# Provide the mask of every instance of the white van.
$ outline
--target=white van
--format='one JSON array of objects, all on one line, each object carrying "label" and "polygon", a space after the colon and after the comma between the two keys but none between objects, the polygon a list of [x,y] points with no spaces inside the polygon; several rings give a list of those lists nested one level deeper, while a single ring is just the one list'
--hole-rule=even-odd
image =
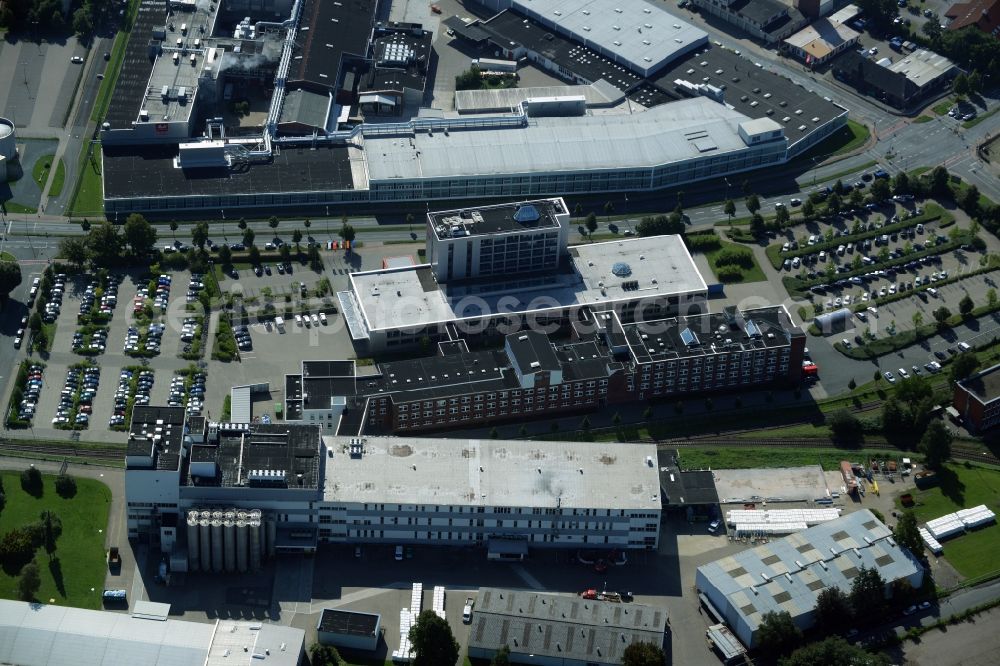
[{"label": "white van", "polygon": [[302,316],[299,314],[295,314],[294,317],[295,322],[297,326],[301,327],[302,325]]},{"label": "white van", "polygon": [[285,333],[284,326],[284,321],[282,317],[276,316],[274,321],[276,329],[281,333]]},{"label": "white van", "polygon": [[960,342],[959,341],[958,346],[961,351],[966,352],[970,351],[972,348],[968,343],[964,342]]},{"label": "white van", "polygon": [[401,561],[404,559],[404,555],[403,546],[396,546],[394,552],[394,557],[395,561]]}]

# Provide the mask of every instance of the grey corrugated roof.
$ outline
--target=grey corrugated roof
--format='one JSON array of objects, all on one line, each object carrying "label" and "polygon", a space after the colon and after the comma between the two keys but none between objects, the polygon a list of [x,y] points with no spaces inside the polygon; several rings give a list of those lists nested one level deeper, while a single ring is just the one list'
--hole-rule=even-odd
[{"label": "grey corrugated roof", "polygon": [[287,93],[284,100],[280,117],[279,124],[296,123],[317,128],[321,130],[325,128],[331,100],[329,94],[318,94],[303,89],[299,89]]}]

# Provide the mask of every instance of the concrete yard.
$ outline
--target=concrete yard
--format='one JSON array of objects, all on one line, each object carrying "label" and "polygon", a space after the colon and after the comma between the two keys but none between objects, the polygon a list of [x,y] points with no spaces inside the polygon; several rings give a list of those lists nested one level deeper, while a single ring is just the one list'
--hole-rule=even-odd
[{"label": "concrete yard", "polygon": [[819,465],[774,469],[715,470],[716,486],[721,503],[725,503],[796,501],[813,500],[827,496],[828,492],[839,492],[839,485],[832,486]]}]

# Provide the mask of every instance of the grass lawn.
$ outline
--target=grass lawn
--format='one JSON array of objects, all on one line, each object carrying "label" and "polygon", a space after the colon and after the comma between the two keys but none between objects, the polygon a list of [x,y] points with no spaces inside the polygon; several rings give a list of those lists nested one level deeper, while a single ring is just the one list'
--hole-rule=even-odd
[{"label": "grass lawn", "polygon": [[912,122],[920,124],[932,121],[933,119],[931,116],[921,115]]},{"label": "grass lawn", "polygon": [[[912,494],[916,502],[914,510],[920,524],[957,510],[983,504],[995,512],[1000,506],[1000,470],[955,464],[947,465],[941,476],[941,486],[925,490],[914,490]],[[1000,526],[991,525],[965,535],[950,539],[943,543],[945,557],[959,573],[969,579],[998,570],[997,554],[1000,550]]]},{"label": "grass lawn", "polygon": [[741,267],[742,279],[737,281],[741,283],[754,282],[761,282],[767,280],[751,250],[740,245],[732,242],[720,239],[721,244],[719,249],[704,253],[711,266],[714,273],[717,269],[715,261],[720,254],[727,249],[739,252],[745,252],[749,253],[753,261],[752,267],[745,269]]},{"label": "grass lawn", "polygon": [[6,210],[7,214],[33,214],[37,212],[37,207],[26,206],[12,201],[6,201],[2,203]]},{"label": "grass lawn", "polygon": [[953,105],[953,102],[951,98],[949,98],[942,101],[936,105],[931,108],[933,112],[938,115],[946,115]]},{"label": "grass lawn", "polygon": [[6,252],[0,252],[0,261],[5,261],[16,262],[18,261],[16,257],[10,253],[5,251]]},{"label": "grass lawn", "polygon": [[61,193],[64,185],[65,177],[65,166],[63,160],[61,159],[57,162],[55,175],[53,177],[51,185],[48,193],[49,197],[58,197]]},{"label": "grass lawn", "polygon": [[[683,469],[703,469],[708,468],[721,469],[773,468],[819,464],[827,471],[836,471],[844,458],[853,461],[865,459],[868,455],[863,449],[840,450],[832,447],[828,448],[797,449],[793,448],[770,449],[738,448],[680,448],[680,464]],[[885,451],[871,453],[884,456]]]},{"label": "grass lawn", "polygon": [[985,113],[977,115],[973,120],[962,122],[962,126],[967,129],[975,126],[1000,111],[1000,106],[998,106]]},{"label": "grass lawn", "polygon": [[[106,566],[104,546],[105,534],[112,492],[103,484],[93,479],[77,478],[77,496],[65,500],[54,491],[54,476],[44,475],[44,493],[39,500],[21,490],[19,472],[3,472],[2,476],[6,497],[6,506],[0,514],[0,533],[5,533],[12,528],[37,521],[42,510],[52,510],[60,516],[63,530],[57,544],[58,567],[49,565],[44,549],[39,549],[35,557],[41,571],[41,586],[36,596],[41,601],[55,600],[56,604],[95,609],[100,608]],[[12,577],[0,568],[0,597],[15,599],[17,577]],[[59,583],[53,573],[58,573]]]},{"label": "grass lawn", "polygon": [[870,135],[870,131],[865,125],[849,119],[844,127],[842,127],[798,158],[797,161],[806,162],[811,162],[813,158],[826,158],[850,152],[862,146],[868,139]]},{"label": "grass lawn", "polygon": [[50,168],[55,157],[54,153],[40,157],[36,162],[33,168],[33,178],[40,189],[44,191],[45,186],[48,180]]},{"label": "grass lawn", "polygon": [[81,172],[76,191],[70,207],[70,215],[79,217],[103,215],[104,207],[103,203],[102,172],[102,158],[99,146],[94,146],[92,154],[94,160],[88,160],[81,164]]}]

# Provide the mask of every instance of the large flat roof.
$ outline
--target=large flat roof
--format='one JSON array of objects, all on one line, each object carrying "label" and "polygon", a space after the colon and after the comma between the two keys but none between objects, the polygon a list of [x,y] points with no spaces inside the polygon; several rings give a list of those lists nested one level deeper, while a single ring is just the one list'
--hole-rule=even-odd
[{"label": "large flat roof", "polygon": [[[655,446],[650,444],[584,442],[539,442],[496,440],[376,437],[365,437],[363,456],[352,459],[347,451],[348,438],[324,437],[328,450],[334,454],[324,458],[325,474],[324,502],[458,505],[561,508],[660,509],[660,495]],[[646,462],[651,455],[653,464]]]},{"label": "large flat roof", "polygon": [[372,31],[378,0],[304,0],[299,27],[299,33],[288,77],[289,81],[304,81],[315,85],[332,88],[337,86],[342,61],[345,55],[365,56]]},{"label": "large flat roof", "polygon": [[129,439],[126,450],[126,456],[133,457],[152,458],[153,466],[159,470],[176,471],[180,469],[181,451],[183,444],[185,411],[183,407],[145,406],[134,406],[129,431]]},{"label": "large flat roof", "polygon": [[[674,63],[651,79],[651,83],[676,99],[682,99],[685,95],[675,88],[674,81],[679,79],[694,83],[705,83],[717,87],[724,87],[724,101],[737,112],[751,118],[769,118],[779,123],[785,130],[785,135],[790,146],[807,136],[816,128],[835,118],[848,113],[846,109],[769,70],[766,63],[750,60],[726,48],[707,46]],[[675,103],[663,105],[672,109]],[[800,130],[802,124],[807,128]]]},{"label": "large flat roof", "polygon": [[480,175],[550,173],[643,168],[746,150],[747,146],[738,133],[739,125],[749,117],[703,96],[656,107],[642,112],[571,117],[535,117],[525,126],[501,128],[453,129],[449,132],[419,133],[403,138],[396,136],[366,136],[364,145],[371,182],[384,182]]},{"label": "large flat roof", "polygon": [[638,73],[647,75],[692,48],[707,41],[707,32],[664,10],[661,5],[648,3],[643,0],[513,0],[511,7],[517,11],[601,51],[618,61],[627,64]]},{"label": "large flat roof", "polygon": [[[276,423],[253,423],[249,424],[218,424],[219,430],[218,442],[213,442],[210,435],[205,444],[193,445],[191,456],[192,463],[215,463],[216,473],[213,477],[195,475],[190,465],[185,484],[193,486],[235,487],[265,485],[296,489],[318,489],[320,478],[321,439],[319,425]],[[260,471],[281,472],[273,481],[257,478]]]},{"label": "large flat roof", "polygon": [[905,75],[907,79],[919,87],[925,86],[954,69],[955,65],[952,61],[941,55],[926,49],[918,49],[888,66],[888,70]]},{"label": "large flat roof", "polygon": [[704,584],[711,588],[710,599],[726,598],[730,608],[721,610],[743,640],[750,642],[740,626],[745,626],[752,633],[759,625],[764,613],[788,611],[794,619],[813,611],[819,593],[825,588],[834,586],[849,594],[853,580],[863,567],[877,570],[887,583],[913,576],[923,568],[907,550],[899,546],[892,537],[892,532],[866,508],[778,540],[721,559],[698,568],[699,585]]},{"label": "large flat roof", "polygon": [[470,628],[469,647],[496,650],[506,645],[513,654],[531,655],[537,659],[546,658],[574,663],[620,664],[627,646],[635,642],[647,642],[662,647],[668,614],[664,608],[640,604],[623,605],[606,601],[586,600],[579,597],[523,590],[484,588],[479,591]]},{"label": "large flat roof", "polygon": [[354,189],[353,164],[360,161],[358,149],[346,146],[286,147],[275,153],[270,164],[250,166],[244,169],[175,169],[174,160],[179,152],[177,146],[107,146],[103,147],[104,189],[106,199],[142,197],[180,197],[194,195],[212,195],[219,196],[273,192],[319,192]]},{"label": "large flat roof", "polygon": [[103,121],[109,123],[113,129],[127,129],[136,121],[146,95],[147,86],[154,64],[154,59],[150,57],[150,48],[149,43],[154,27],[164,27],[167,17],[167,0],[142,0],[127,41],[121,69],[115,84],[110,105]]},{"label": "large flat roof", "polygon": [[602,81],[587,85],[565,85],[519,88],[513,88],[455,91],[455,107],[458,113],[478,113],[507,112],[515,110],[525,99],[551,97],[583,96],[588,106],[602,107],[611,105],[623,99],[622,92]]},{"label": "large flat roof", "polygon": [[[427,265],[355,273],[350,276],[353,292],[368,330],[407,328],[416,329],[440,322],[478,319],[501,311],[500,306],[512,314],[603,304],[674,294],[702,293],[708,288],[680,236],[657,236],[578,245],[571,248],[572,267],[539,276],[510,276],[508,280],[495,279],[457,284],[438,284],[434,279],[432,268]],[[613,272],[617,263],[629,266],[628,273],[620,277]],[[638,289],[629,288],[632,281],[638,281]]]},{"label": "large flat roof", "polygon": [[1000,364],[997,364],[981,371],[970,377],[957,383],[963,388],[982,403],[986,404],[1000,398]]}]

